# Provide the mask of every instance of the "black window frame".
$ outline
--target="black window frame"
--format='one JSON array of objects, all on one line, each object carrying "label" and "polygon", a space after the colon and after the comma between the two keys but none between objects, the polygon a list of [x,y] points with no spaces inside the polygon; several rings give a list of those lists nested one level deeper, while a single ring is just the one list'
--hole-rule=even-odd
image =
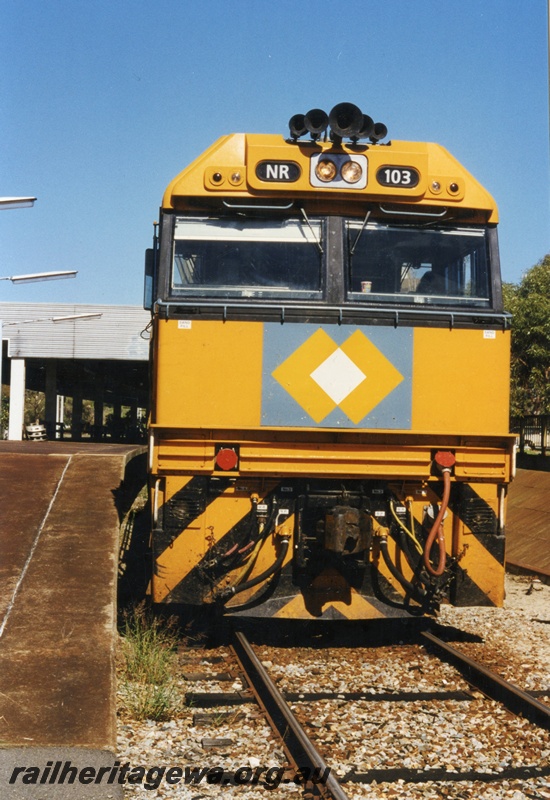
[{"label": "black window frame", "polygon": [[[309,303],[318,304],[326,302],[326,275],[324,246],[327,240],[325,215],[315,215],[306,221],[297,213],[276,217],[271,216],[263,218],[256,216],[250,217],[251,221],[264,219],[270,222],[278,220],[283,221],[296,220],[307,229],[309,224],[319,226],[320,234],[320,241],[309,241],[299,246],[317,248],[319,289],[286,289],[282,287],[250,286],[246,288],[246,294],[238,289],[239,284],[222,286],[209,286],[205,284],[174,291],[172,284],[173,266],[175,258],[175,249],[177,241],[176,232],[177,220],[183,218],[194,220],[237,220],[242,223],[243,218],[217,215],[199,215],[193,214],[185,215],[180,212],[172,215],[172,223],[169,236],[169,246],[165,255],[165,268],[167,272],[164,283],[166,297],[173,301],[185,300],[186,302],[211,300],[220,300],[248,302],[259,302]],[[238,238],[234,241],[238,244]],[[212,241],[216,241],[215,236]]]},{"label": "black window frame", "polygon": [[[372,220],[361,229],[358,218],[347,216],[344,220],[343,234],[345,241],[344,248],[345,262],[344,266],[345,304],[350,305],[358,304],[404,308],[424,305],[429,308],[452,310],[474,310],[480,312],[502,308],[499,262],[495,268],[494,257],[498,252],[493,235],[489,236],[489,227],[482,225],[453,225],[446,223],[435,225],[413,225],[393,220]],[[486,296],[448,294],[438,294],[413,290],[405,292],[387,290],[379,292],[373,290],[362,292],[352,285],[352,280],[358,280],[353,274],[353,267],[351,249],[355,242],[355,232],[348,223],[356,224],[358,237],[366,237],[359,244],[368,243],[369,233],[372,237],[374,223],[382,234],[385,228],[388,233],[402,231],[404,237],[418,232],[422,235],[466,235],[470,232],[482,240],[485,259]],[[365,274],[366,279],[374,276]]]},{"label": "black window frame", "polygon": [[[500,329],[510,328],[510,316],[503,309],[497,224],[480,225],[486,232],[490,301],[487,308],[448,305],[427,305],[379,303],[370,300],[358,303],[348,296],[348,259],[345,243],[347,221],[352,215],[312,214],[312,218],[321,221],[323,230],[323,253],[321,257],[321,290],[318,297],[304,301],[286,296],[262,297],[184,297],[172,295],[171,288],[172,254],[176,216],[185,216],[183,211],[161,211],[156,281],[157,293],[154,312],[165,318],[199,316],[205,319],[218,319],[268,320],[326,323],[330,322],[397,326],[401,324],[442,327],[484,327]],[[287,216],[297,217],[295,212]],[[459,227],[475,227],[466,224]],[[188,216],[202,216],[195,213]]]}]

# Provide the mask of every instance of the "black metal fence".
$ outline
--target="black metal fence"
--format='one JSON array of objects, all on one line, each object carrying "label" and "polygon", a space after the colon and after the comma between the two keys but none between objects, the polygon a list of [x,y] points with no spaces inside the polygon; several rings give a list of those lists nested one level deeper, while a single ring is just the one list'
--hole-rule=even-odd
[{"label": "black metal fence", "polygon": [[511,417],[510,431],[518,436],[518,441],[519,452],[523,454],[526,450],[538,452],[543,456],[550,454],[550,415],[531,415],[533,416],[515,417]]}]

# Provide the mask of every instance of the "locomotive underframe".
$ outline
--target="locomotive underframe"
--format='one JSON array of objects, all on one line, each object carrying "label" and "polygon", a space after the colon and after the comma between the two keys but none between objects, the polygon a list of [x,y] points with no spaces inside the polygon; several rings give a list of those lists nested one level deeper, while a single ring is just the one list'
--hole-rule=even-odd
[{"label": "locomotive underframe", "polygon": [[[153,540],[154,562],[153,601],[175,605],[216,605],[226,613],[295,618],[382,617],[435,612],[442,601],[460,605],[502,605],[504,562],[504,501],[513,466],[513,437],[424,436],[392,433],[296,432],[292,441],[282,431],[152,430],[151,469],[154,513]],[[434,455],[444,449],[455,456],[449,506],[444,523],[447,557],[446,570],[437,579],[425,573],[420,552],[441,500],[443,479],[434,464]],[[236,450],[236,468],[221,470],[215,461],[221,443]],[[279,559],[281,563],[272,574],[269,569]]]}]

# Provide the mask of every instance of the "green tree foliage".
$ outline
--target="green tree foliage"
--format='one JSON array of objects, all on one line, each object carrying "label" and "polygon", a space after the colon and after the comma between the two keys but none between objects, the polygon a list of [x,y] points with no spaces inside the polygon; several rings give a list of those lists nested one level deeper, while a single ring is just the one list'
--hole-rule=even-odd
[{"label": "green tree foliage", "polygon": [[512,358],[511,411],[514,416],[550,413],[550,254],[548,254],[526,273],[519,284],[504,284],[504,301],[506,310],[512,313]]},{"label": "green tree foliage", "polygon": [[45,410],[45,396],[43,392],[28,390],[25,393],[25,398],[24,421],[25,425],[29,425],[44,420]]}]

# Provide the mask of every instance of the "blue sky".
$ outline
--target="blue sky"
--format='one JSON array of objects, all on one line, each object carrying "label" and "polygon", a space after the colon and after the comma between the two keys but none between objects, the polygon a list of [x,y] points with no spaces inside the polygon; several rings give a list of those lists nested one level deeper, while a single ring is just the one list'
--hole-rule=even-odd
[{"label": "blue sky", "polygon": [[141,304],[143,261],[165,185],[191,160],[222,134],[239,131],[287,134],[290,115],[348,100],[388,126],[390,138],[439,142],[485,185],[499,203],[501,258],[504,279],[515,282],[550,250],[547,0],[314,0],[108,0],[0,0],[0,107],[2,136],[0,196],[32,195],[39,198],[33,209],[0,212],[1,276],[57,269],[79,269],[76,280],[23,285],[0,282],[0,301]]}]

